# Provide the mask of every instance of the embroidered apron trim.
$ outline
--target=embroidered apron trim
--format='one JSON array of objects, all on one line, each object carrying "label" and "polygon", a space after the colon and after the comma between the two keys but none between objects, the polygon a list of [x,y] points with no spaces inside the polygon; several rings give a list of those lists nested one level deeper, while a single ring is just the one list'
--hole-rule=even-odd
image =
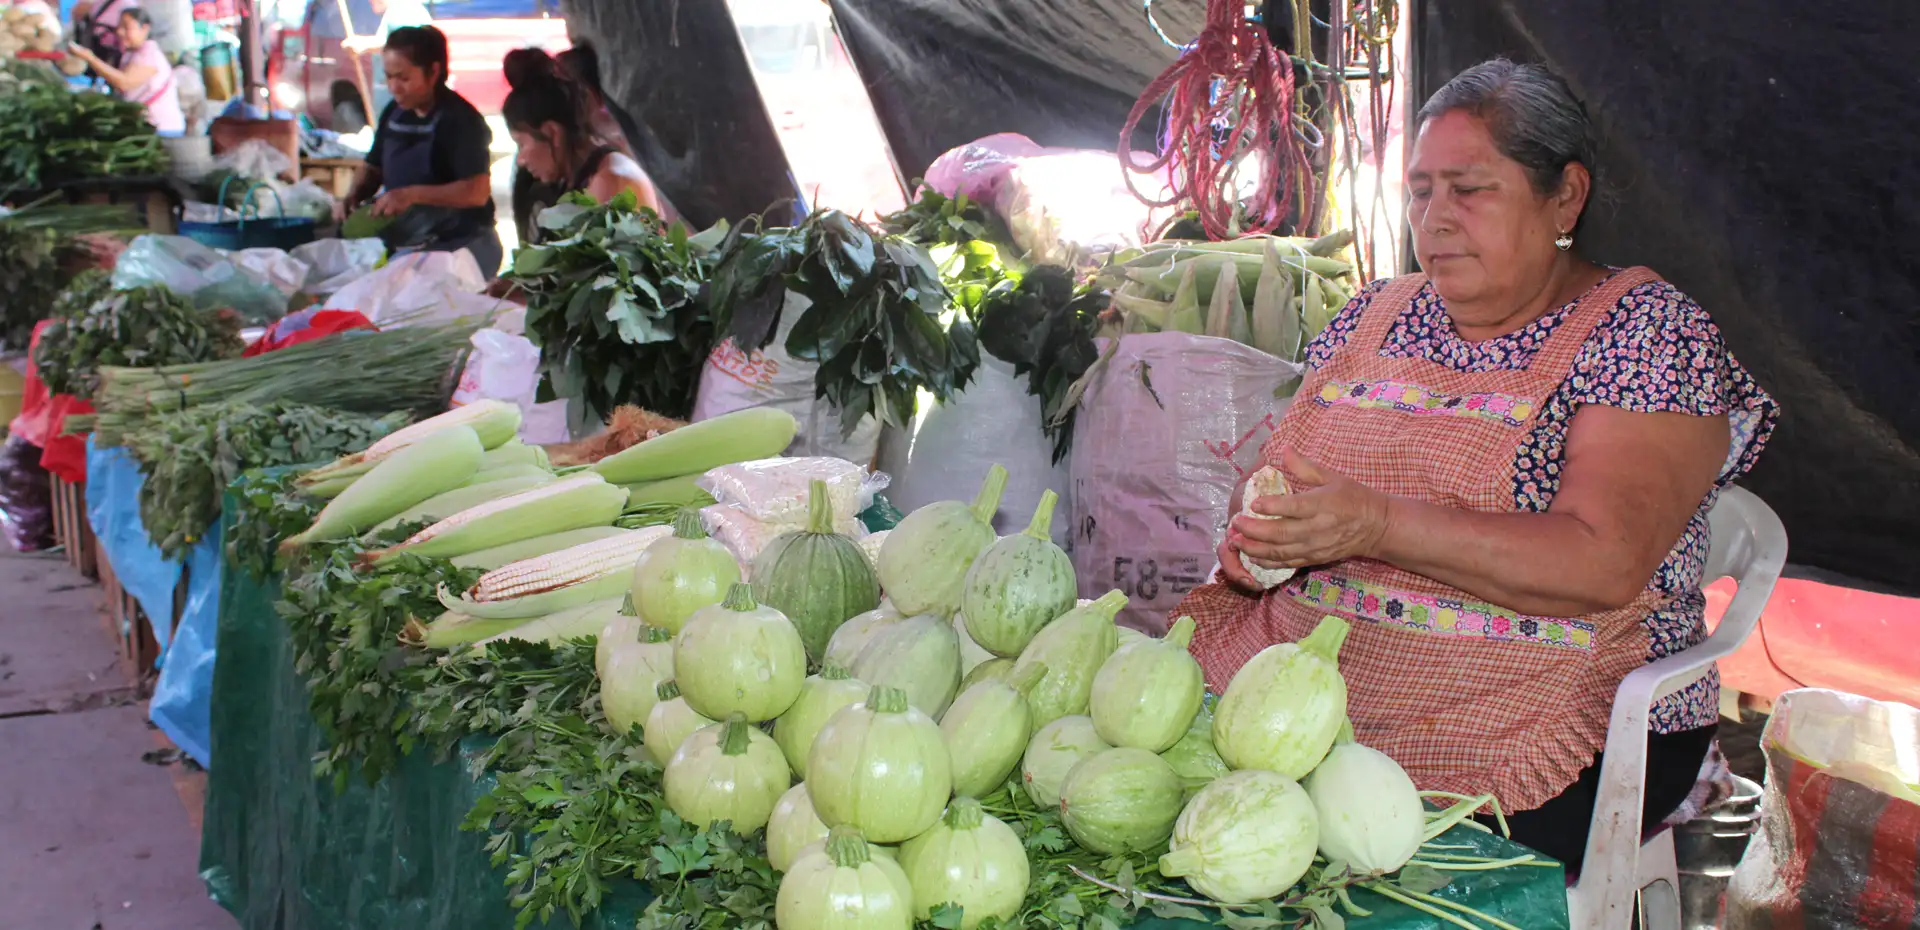
[{"label": "embroidered apron trim", "polygon": [[1537,409],[1537,401],[1500,392],[1487,392],[1452,395],[1431,390],[1419,385],[1393,380],[1343,382],[1329,380],[1313,399],[1322,408],[1341,406],[1363,409],[1390,409],[1412,414],[1450,416],[1491,420],[1515,427],[1527,423]]},{"label": "embroidered apron trim", "polygon": [[1490,604],[1394,590],[1384,586],[1330,575],[1315,574],[1289,584],[1286,590],[1294,599],[1321,609],[1338,611],[1356,618],[1432,634],[1471,637],[1497,642],[1527,642],[1588,652],[1593,648],[1595,624],[1579,620],[1528,616]]}]

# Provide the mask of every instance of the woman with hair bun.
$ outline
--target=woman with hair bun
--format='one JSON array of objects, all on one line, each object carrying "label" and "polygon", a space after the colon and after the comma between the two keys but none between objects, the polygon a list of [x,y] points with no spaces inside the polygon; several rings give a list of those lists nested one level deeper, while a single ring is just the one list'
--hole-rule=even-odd
[{"label": "woman with hair bun", "polygon": [[641,166],[597,126],[595,116],[601,109],[596,93],[566,72],[555,59],[538,49],[524,49],[509,53],[503,65],[512,89],[503,106],[503,116],[518,147],[517,165],[540,184],[528,186],[525,198],[526,216],[522,218],[522,186],[516,181],[516,222],[521,226],[523,241],[538,240],[538,213],[562,192],[583,191],[603,203],[624,191],[632,192],[640,205],[663,214],[663,202]]}]

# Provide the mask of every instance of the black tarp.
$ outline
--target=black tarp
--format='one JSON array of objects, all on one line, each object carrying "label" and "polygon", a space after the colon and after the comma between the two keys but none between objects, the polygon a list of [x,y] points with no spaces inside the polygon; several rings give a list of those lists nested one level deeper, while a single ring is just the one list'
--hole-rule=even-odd
[{"label": "black tarp", "polygon": [[601,82],[613,113],[640,161],[670,203],[700,229],[721,219],[736,220],[797,196],[797,189],[725,0],[566,0],[564,7],[570,39],[590,39],[599,54]]},{"label": "black tarp", "polygon": [[[1017,132],[1047,146],[1113,150],[1130,108],[1149,82],[1174,61],[1177,51],[1152,32],[1141,0],[831,0],[836,25],[868,90],[902,176],[913,179],[944,151],[996,132]],[[1202,0],[1154,0],[1153,15],[1169,38],[1184,43],[1199,33],[1204,13]],[[1156,121],[1148,118],[1134,140],[1142,150],[1152,147]]]},{"label": "black tarp", "polygon": [[1546,63],[1567,77],[1601,126],[1602,201],[1589,219],[1581,243],[1599,261],[1652,266],[1711,311],[1738,357],[1785,408],[1779,430],[1746,485],[1777,511],[1788,529],[1791,561],[1920,593],[1920,244],[1920,72],[1912,68],[1911,40],[1920,34],[1920,7],[1907,1],[1809,6],[1784,0],[1749,0],[1733,5],[1702,0],[1415,0],[1415,90],[1423,97],[1466,66],[1497,55]]}]

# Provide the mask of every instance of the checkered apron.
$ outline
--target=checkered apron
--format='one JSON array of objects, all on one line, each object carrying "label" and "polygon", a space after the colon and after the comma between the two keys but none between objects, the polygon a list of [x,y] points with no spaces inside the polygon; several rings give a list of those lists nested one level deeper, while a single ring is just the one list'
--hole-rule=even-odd
[{"label": "checkered apron", "polygon": [[[1186,598],[1172,616],[1192,615],[1199,624],[1192,648],[1216,694],[1254,654],[1273,644],[1300,640],[1325,614],[1341,614],[1353,624],[1339,659],[1349,690],[1349,712],[1358,740],[1395,758],[1422,789],[1496,795],[1509,811],[1536,808],[1569,786],[1604,745],[1613,696],[1623,676],[1646,661],[1648,644],[1642,620],[1659,602],[1651,590],[1623,609],[1575,618],[1533,617],[1479,601],[1468,593],[1375,560],[1353,559],[1298,574],[1289,583],[1255,598],[1224,584],[1203,585]],[[1542,404],[1567,379],[1585,340],[1627,291],[1656,277],[1637,267],[1617,274],[1584,296],[1522,371],[1461,372],[1423,359],[1382,357],[1378,350],[1426,281],[1422,274],[1395,279],[1375,296],[1345,347],[1305,381],[1261,456],[1276,465],[1285,446],[1374,489],[1449,507],[1497,513],[1517,512],[1513,484],[1517,449],[1534,427]]]}]

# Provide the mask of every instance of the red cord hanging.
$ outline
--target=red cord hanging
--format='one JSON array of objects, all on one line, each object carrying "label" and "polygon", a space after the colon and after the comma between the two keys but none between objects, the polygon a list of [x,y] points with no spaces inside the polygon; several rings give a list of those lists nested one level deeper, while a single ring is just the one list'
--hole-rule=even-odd
[{"label": "red cord hanging", "polygon": [[[1118,152],[1129,189],[1143,202],[1155,208],[1189,202],[1209,237],[1219,239],[1273,231],[1286,219],[1294,203],[1294,190],[1305,160],[1296,143],[1292,121],[1295,86],[1291,59],[1273,47],[1261,30],[1246,21],[1244,0],[1207,0],[1207,24],[1191,46],[1148,86],[1132,109],[1119,137]],[[1151,162],[1135,163],[1130,143],[1135,128],[1151,106],[1163,98],[1168,100],[1165,149]],[[1157,201],[1139,191],[1133,175],[1155,173],[1170,165],[1169,198]],[[1243,164],[1261,173],[1251,197],[1241,200],[1234,175]]]}]

